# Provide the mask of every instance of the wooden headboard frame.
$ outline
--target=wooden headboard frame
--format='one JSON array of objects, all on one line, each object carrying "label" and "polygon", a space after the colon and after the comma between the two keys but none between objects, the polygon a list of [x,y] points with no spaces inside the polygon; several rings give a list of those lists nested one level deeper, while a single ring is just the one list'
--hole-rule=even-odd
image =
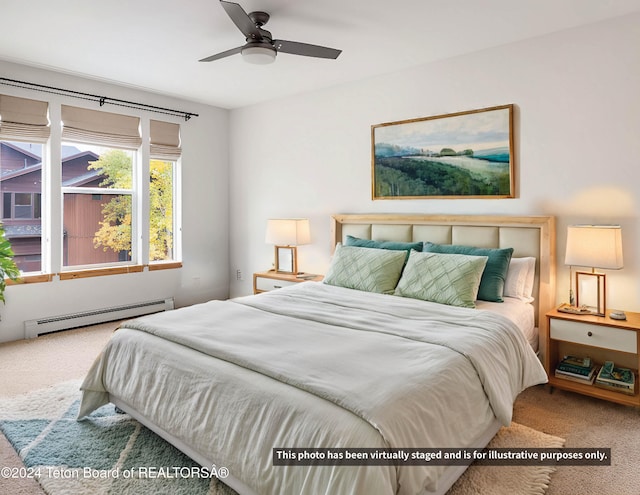
[{"label": "wooden headboard frame", "polygon": [[545,314],[555,306],[556,291],[555,260],[555,218],[550,216],[493,216],[373,214],[341,214],[332,216],[332,252],[338,242],[344,242],[347,235],[368,239],[402,241],[406,242],[427,241],[443,244],[458,244],[489,248],[514,248],[513,257],[533,256],[537,259],[534,291],[536,314],[536,323],[542,336],[546,320]]}]

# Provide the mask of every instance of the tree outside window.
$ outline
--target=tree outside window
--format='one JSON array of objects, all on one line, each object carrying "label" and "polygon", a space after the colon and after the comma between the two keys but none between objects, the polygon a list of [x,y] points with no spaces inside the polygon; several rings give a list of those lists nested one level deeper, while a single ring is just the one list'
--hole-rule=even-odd
[{"label": "tree outside window", "polygon": [[[150,160],[150,238],[149,261],[168,260],[173,259],[173,233],[174,229],[173,214],[173,186],[174,164],[166,161]],[[116,252],[126,251],[131,257],[132,243],[132,209],[131,196],[121,195],[111,198],[102,208],[103,219],[99,222],[100,228],[96,233],[93,241],[96,248],[109,249]],[[102,154],[98,160],[91,162],[88,168],[97,171],[104,179],[99,186],[116,189],[132,189],[131,159],[128,154],[120,150],[111,150]]]}]

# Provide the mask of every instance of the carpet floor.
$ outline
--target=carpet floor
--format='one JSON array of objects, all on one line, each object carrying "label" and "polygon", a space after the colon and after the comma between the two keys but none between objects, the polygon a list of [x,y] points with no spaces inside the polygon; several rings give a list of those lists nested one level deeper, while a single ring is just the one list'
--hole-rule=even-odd
[{"label": "carpet floor", "polygon": [[90,495],[125,494],[148,495],[162,494],[173,495],[235,495],[233,491],[220,484],[211,471],[202,470],[199,465],[126,414],[118,414],[112,404],[106,405],[93,412],[86,420],[76,421],[81,395],[79,391],[81,380],[74,380],[3,401],[0,405],[0,428],[20,456],[27,469],[26,473],[36,478],[48,495],[85,494]]},{"label": "carpet floor", "polygon": [[566,439],[565,447],[569,448],[576,447],[611,448],[611,466],[559,466],[553,476],[547,495],[640,495],[640,411],[636,408],[617,404],[556,389],[550,394],[550,387],[540,385],[526,390],[518,397],[514,409],[514,420],[537,430]]}]

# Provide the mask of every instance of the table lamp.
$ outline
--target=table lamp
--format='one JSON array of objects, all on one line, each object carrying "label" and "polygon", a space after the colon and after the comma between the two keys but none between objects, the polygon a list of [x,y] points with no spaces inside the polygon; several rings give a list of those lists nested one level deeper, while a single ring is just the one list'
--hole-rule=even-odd
[{"label": "table lamp", "polygon": [[266,243],[275,245],[275,261],[274,266],[276,272],[298,274],[297,255],[297,246],[310,243],[309,219],[294,218],[290,219],[269,219],[267,223],[266,238]]},{"label": "table lamp", "polygon": [[576,271],[576,306],[580,308],[580,280],[586,277],[595,277],[596,283],[597,304],[591,313],[600,316],[604,316],[606,312],[606,274],[595,272],[595,268],[604,269],[623,269],[623,260],[621,230],[620,225],[575,225],[568,227],[565,264],[570,266],[570,284],[571,282],[571,266],[591,267],[591,272]]}]

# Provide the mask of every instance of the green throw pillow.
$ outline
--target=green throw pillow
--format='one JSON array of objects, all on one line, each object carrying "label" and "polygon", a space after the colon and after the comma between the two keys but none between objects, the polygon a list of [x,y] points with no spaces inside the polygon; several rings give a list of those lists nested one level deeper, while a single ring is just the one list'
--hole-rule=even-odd
[{"label": "green throw pillow", "polygon": [[347,235],[345,246],[351,246],[393,250],[403,250],[407,252],[405,262],[408,258],[410,250],[423,251],[423,242],[410,242],[388,241],[382,241],[358,238],[350,235]]},{"label": "green throw pillow", "polygon": [[400,251],[337,245],[331,264],[323,282],[331,285],[371,292],[392,294],[400,277],[405,261],[405,251]]},{"label": "green throw pillow", "polygon": [[480,248],[468,246],[456,245],[435,244],[430,242],[424,242],[423,251],[450,254],[461,254],[479,256],[486,256],[488,259],[481,281],[477,299],[493,302],[503,302],[503,296],[504,286],[509,265],[513,252],[513,248],[496,249],[488,248]]},{"label": "green throw pillow", "polygon": [[483,271],[487,262],[487,256],[473,256],[458,254],[444,254],[412,251],[401,278],[395,290],[395,295],[455,306],[474,308]]}]

